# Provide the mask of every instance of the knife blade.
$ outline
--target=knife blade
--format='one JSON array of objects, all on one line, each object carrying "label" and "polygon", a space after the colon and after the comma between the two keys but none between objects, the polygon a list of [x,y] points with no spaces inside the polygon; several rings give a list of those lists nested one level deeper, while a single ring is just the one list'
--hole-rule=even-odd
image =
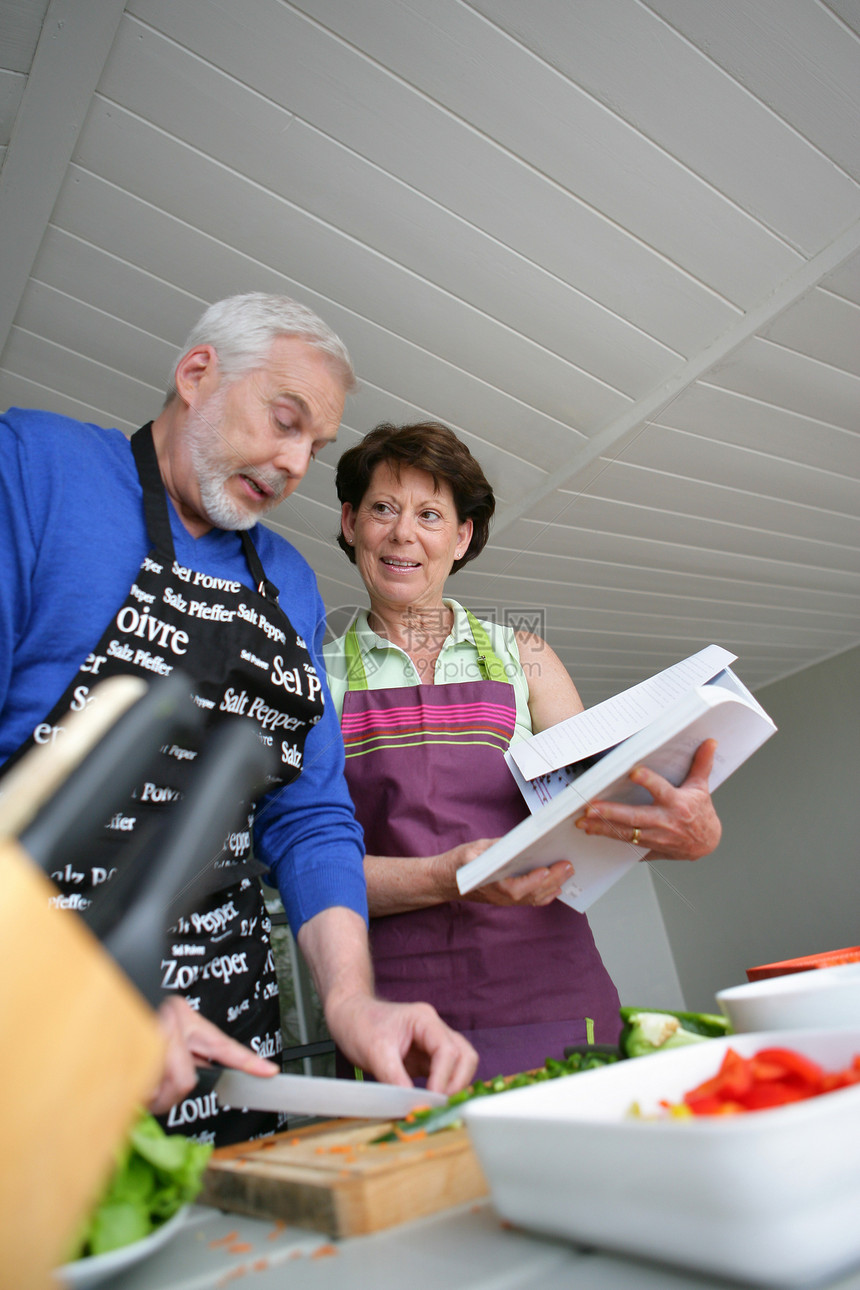
[{"label": "knife blade", "polygon": [[285,1074],[268,1077],[258,1077],[228,1068],[212,1066],[198,1069],[203,1088],[213,1088],[221,1106],[281,1112],[298,1115],[379,1119],[400,1119],[416,1108],[445,1105],[447,1097],[423,1088],[399,1086],[377,1082]]}]

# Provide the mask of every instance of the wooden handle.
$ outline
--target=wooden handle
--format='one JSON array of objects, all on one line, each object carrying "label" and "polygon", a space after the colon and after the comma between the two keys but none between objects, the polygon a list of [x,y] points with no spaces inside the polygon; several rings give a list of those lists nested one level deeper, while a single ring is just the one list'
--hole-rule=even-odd
[{"label": "wooden handle", "polygon": [[42,1290],[50,1284],[51,1270],[66,1261],[68,1249],[112,1170],[116,1150],[160,1078],[165,1044],[157,1019],[76,915],[50,906],[56,889],[16,844],[0,843],[0,1026],[3,1058],[0,1068],[0,1140],[3,1144],[3,1166],[0,1170],[0,1242],[3,1284],[21,1290]]}]

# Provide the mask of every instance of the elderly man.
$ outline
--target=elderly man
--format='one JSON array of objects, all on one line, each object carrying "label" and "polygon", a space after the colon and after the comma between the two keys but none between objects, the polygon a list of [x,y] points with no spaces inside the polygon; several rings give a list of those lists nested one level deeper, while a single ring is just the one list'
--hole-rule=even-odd
[{"label": "elderly man", "polygon": [[[176,1043],[155,1106],[163,1108],[190,1090],[192,1057],[212,1057],[262,1073],[280,1049],[278,994],[258,873],[265,868],[278,886],[294,932],[315,977],[331,1033],[350,1059],[383,1080],[402,1084],[421,1072],[435,1090],[452,1091],[468,1082],[476,1064],[473,1051],[428,1005],[395,1005],[375,998],[367,942],[362,838],[345,784],[340,733],[319,663],[325,616],[313,573],[294,547],[257,521],[296,489],[317,453],[334,440],[354,375],[345,346],[314,313],[286,298],[253,293],[210,306],[184,345],[162,413],[131,437],[48,413],[14,409],[0,421],[0,760],[7,762],[54,734],[100,679],[120,672],[150,677],[177,669],[190,677],[194,699],[212,723],[230,713],[251,719],[280,756],[277,778],[215,862],[206,898],[169,930],[162,985],[172,996],[164,1021]],[[64,902],[85,909],[99,874],[122,862],[125,844],[151,815],[182,793],[195,752],[171,746],[123,812],[109,820],[91,872],[54,875]],[[272,1120],[190,1097],[180,1120],[200,1137],[223,1144],[272,1130]]]}]

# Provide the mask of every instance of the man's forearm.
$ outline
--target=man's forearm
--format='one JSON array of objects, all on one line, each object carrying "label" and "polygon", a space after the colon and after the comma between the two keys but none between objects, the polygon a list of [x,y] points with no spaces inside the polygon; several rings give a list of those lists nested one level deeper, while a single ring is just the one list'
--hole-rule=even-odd
[{"label": "man's forearm", "polygon": [[373,995],[373,976],[366,924],[360,915],[343,906],[334,906],[320,912],[303,925],[299,931],[297,941],[309,967],[322,1003],[328,1014],[329,1002],[336,1004],[354,994]]},{"label": "man's forearm", "polygon": [[450,1029],[428,1003],[394,1003],[375,998],[367,929],[363,918],[347,907],[335,906],[322,911],[301,927],[297,940],[310,968],[324,1008],[329,1031],[347,1059],[380,1081],[407,1086],[416,1076],[426,1076],[428,1089],[451,1094],[467,1084],[477,1066],[477,1053],[463,1037]]}]

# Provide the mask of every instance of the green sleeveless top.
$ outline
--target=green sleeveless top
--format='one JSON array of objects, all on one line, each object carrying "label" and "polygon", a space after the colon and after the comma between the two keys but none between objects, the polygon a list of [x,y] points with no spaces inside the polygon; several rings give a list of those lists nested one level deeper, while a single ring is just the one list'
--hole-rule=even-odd
[{"label": "green sleeveless top", "polygon": [[[532,734],[528,702],[528,682],[522,667],[513,629],[494,622],[480,620],[456,601],[446,598],[444,604],[454,612],[454,624],[435,664],[434,681],[438,684],[490,679],[513,684],[516,704],[516,726],[513,743]],[[373,631],[368,624],[367,612],[362,610],[344,635],[325,646],[323,652],[331,695],[339,716],[342,712],[344,696],[348,689],[373,689],[396,688],[421,684],[421,678],[408,653]]]}]

